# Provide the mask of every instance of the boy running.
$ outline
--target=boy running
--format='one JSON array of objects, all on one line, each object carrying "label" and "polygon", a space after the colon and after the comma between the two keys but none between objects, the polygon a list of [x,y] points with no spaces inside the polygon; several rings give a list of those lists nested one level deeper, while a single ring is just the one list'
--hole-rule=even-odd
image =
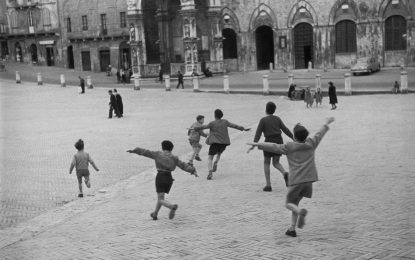
[{"label": "boy running", "polygon": [[[230,140],[228,131],[228,127],[237,129],[241,131],[249,131],[251,128],[245,128],[241,126],[231,123],[223,118],[223,113],[219,108],[214,111],[215,120],[206,125],[195,127],[192,129],[197,130],[209,129],[210,131],[208,138],[206,140],[206,144],[210,145],[209,149],[208,158],[208,167],[209,173],[207,177],[208,180],[211,180],[213,176],[213,172],[217,171],[217,165],[220,159],[221,155],[224,151],[229,144],[230,146]],[[213,163],[213,159],[216,154],[216,159]]]},{"label": "boy running", "polygon": [[[274,102],[268,102],[266,105],[266,116],[261,119],[258,125],[254,139],[254,143],[258,142],[263,132],[265,138],[265,142],[277,143],[278,144],[283,144],[283,139],[281,133],[283,132],[289,137],[293,140],[293,136],[290,130],[285,126],[283,122],[279,117],[274,115],[276,110],[276,106]],[[280,153],[276,153],[264,151],[264,172],[266,181],[266,185],[262,190],[266,192],[271,192],[272,190],[270,178],[270,164],[272,158],[272,163],[274,167],[280,171],[284,178],[286,186],[287,184],[288,172],[286,172],[283,166],[279,162],[281,154]],[[248,152],[254,148],[254,145],[248,151]]]},{"label": "boy running", "polygon": [[165,199],[165,194],[168,194],[172,186],[174,180],[171,173],[177,166],[183,170],[190,173],[196,177],[198,176],[194,167],[193,166],[182,161],[176,156],[172,154],[172,151],[174,146],[172,142],[166,140],[161,143],[162,147],[162,151],[151,151],[138,147],[132,150],[128,150],[129,153],[133,153],[147,157],[155,160],[155,163],[157,171],[155,182],[158,199],[156,204],[155,211],[150,214],[153,220],[157,220],[159,211],[162,205],[170,209],[169,219],[173,219],[178,208],[178,204],[172,204]]},{"label": "boy running", "polygon": [[188,130],[189,142],[192,147],[193,151],[188,163],[193,165],[193,160],[201,161],[201,159],[199,155],[200,149],[201,151],[202,145],[198,142],[200,142],[200,136],[207,137],[207,135],[202,131],[204,130],[195,130],[192,128],[202,126],[204,122],[204,116],[202,115],[198,115],[196,119],[197,121],[191,125],[190,129]]},{"label": "boy running", "polygon": [[90,189],[91,185],[89,177],[90,174],[88,169],[89,163],[91,164],[96,171],[100,171],[99,170],[92,159],[88,153],[84,152],[84,144],[83,140],[79,139],[75,144],[75,148],[79,151],[73,156],[73,159],[70,166],[69,173],[70,174],[72,173],[74,166],[76,170],[77,180],[78,178],[79,192],[78,197],[83,198],[82,181],[82,177],[84,177],[85,185]]},{"label": "boy running", "polygon": [[287,155],[290,171],[288,181],[288,186],[289,186],[286,199],[286,208],[292,211],[291,225],[285,234],[289,236],[296,237],[295,227],[302,228],[305,224],[305,218],[308,213],[306,209],[301,209],[298,207],[299,203],[303,197],[312,198],[312,183],[318,180],[318,176],[315,161],[315,151],[324,136],[329,129],[328,125],[334,121],[334,118],[326,118],[326,122],[320,130],[311,138],[307,138],[309,133],[305,127],[299,124],[294,127],[294,142],[289,142],[285,144],[261,143],[248,143],[248,145],[258,146],[258,148],[265,151],[276,152]]}]

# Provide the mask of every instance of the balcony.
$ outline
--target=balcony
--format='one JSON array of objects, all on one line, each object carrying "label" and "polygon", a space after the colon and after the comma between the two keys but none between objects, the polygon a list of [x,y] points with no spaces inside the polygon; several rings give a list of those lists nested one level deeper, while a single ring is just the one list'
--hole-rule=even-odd
[{"label": "balcony", "polygon": [[68,32],[67,35],[67,39],[72,42],[85,41],[111,40],[118,39],[123,39],[128,41],[129,39],[129,34],[128,29],[103,29],[100,27],[97,29],[91,29],[87,31],[76,31],[72,30],[72,32]]},{"label": "balcony", "polygon": [[20,9],[27,9],[36,7],[39,3],[39,0],[9,0],[7,4],[8,7]]}]

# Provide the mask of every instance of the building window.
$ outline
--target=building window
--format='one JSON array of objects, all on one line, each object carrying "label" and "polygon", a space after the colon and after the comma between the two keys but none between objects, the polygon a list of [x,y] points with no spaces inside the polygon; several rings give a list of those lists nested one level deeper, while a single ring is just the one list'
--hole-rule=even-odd
[{"label": "building window", "polygon": [[16,11],[12,11],[10,15],[10,21],[11,25],[10,23],[12,29],[16,29],[18,26],[17,12]]},{"label": "building window", "polygon": [[123,28],[127,27],[126,20],[126,13],[124,12],[120,12],[120,27]]},{"label": "building window", "polygon": [[6,33],[6,29],[5,24],[0,24],[0,34],[2,34]]},{"label": "building window", "polygon": [[69,17],[66,18],[66,25],[68,34],[69,33],[71,32],[71,18]]},{"label": "building window", "polygon": [[352,53],[357,51],[356,36],[356,23],[352,21],[348,20],[345,20],[338,22],[335,27],[335,31],[336,37],[335,39],[336,43],[336,53]]},{"label": "building window", "polygon": [[407,23],[404,17],[397,15],[390,17],[386,19],[385,24],[385,50],[406,50],[407,46],[406,43]]},{"label": "building window", "polygon": [[222,35],[224,39],[223,42],[223,58],[226,59],[236,59],[237,57],[237,37],[236,32],[232,29],[227,28],[222,31]]},{"label": "building window", "polygon": [[50,13],[48,9],[44,8],[43,10],[42,8],[42,17],[43,25],[44,29],[49,29],[51,26],[51,20]]},{"label": "building window", "polygon": [[28,11],[28,23],[29,27],[33,27],[34,23],[33,25],[33,15],[32,11]]},{"label": "building window", "polygon": [[83,16],[82,17],[82,30],[84,31],[88,30],[88,20],[86,15],[85,15]]},{"label": "building window", "polygon": [[102,33],[103,35],[107,35],[107,27],[106,14],[102,14],[100,15],[101,19],[101,27]]}]

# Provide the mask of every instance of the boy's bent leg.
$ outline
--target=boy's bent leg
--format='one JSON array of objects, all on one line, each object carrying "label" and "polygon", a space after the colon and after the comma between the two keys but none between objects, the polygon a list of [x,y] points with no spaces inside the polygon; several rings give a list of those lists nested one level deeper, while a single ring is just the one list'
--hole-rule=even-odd
[{"label": "boy's bent leg", "polygon": [[269,157],[264,156],[264,172],[266,183],[266,185],[263,190],[266,191],[272,191],[270,177],[270,166],[271,158]]},{"label": "boy's bent leg", "polygon": [[89,189],[91,186],[89,176],[85,176],[84,178],[85,184]]},{"label": "boy's bent leg", "polygon": [[166,199],[165,201],[165,193],[158,193],[158,201],[161,205],[166,207],[170,209],[173,208],[173,204],[169,203]]},{"label": "boy's bent leg", "polygon": [[218,163],[220,159],[221,155],[221,153],[219,153],[216,155],[216,159],[213,164],[212,168],[212,172],[216,172]]}]

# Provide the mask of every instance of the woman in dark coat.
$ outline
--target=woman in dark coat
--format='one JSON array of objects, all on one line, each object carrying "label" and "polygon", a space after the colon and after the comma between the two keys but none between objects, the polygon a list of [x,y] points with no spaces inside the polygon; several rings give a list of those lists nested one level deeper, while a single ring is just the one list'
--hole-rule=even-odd
[{"label": "woman in dark coat", "polygon": [[288,92],[288,98],[293,99],[294,99],[293,93],[295,90],[295,84],[290,84]]},{"label": "woman in dark coat", "polygon": [[337,108],[336,104],[338,103],[337,98],[336,89],[333,83],[330,80],[329,85],[328,93],[329,97],[329,101],[332,106],[331,110],[332,109],[333,110]]}]

